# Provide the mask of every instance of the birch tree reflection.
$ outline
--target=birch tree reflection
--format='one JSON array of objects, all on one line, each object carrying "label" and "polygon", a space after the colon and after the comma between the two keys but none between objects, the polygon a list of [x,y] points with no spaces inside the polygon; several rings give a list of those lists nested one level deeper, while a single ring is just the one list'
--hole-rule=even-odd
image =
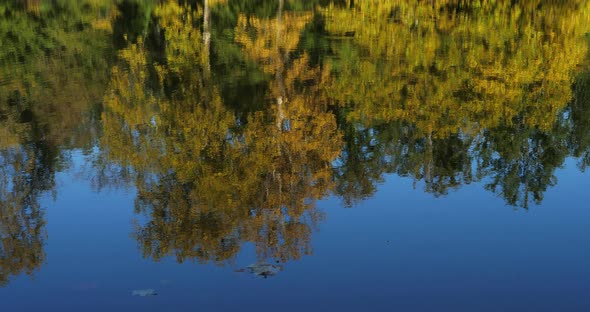
[{"label": "birch tree reflection", "polygon": [[54,175],[69,166],[68,153],[79,150],[94,157],[85,175],[95,188],[133,186],[137,191],[135,209],[139,218],[133,233],[144,255],[157,260],[172,255],[180,262],[192,260],[222,264],[232,261],[246,242],[254,245],[260,260],[290,261],[312,253],[311,235],[324,217],[315,202],[332,195],[340,197],[345,207],[372,196],[389,174],[411,178],[417,187],[434,196],[444,196],[466,184],[477,182],[512,206],[527,208],[542,201],[546,191],[557,182],[555,172],[569,156],[576,158],[581,171],[590,163],[587,35],[590,31],[589,1],[387,1],[209,0],[195,1],[12,1],[0,3],[0,168],[0,284],[15,275],[32,272],[44,262],[44,219],[39,197],[55,192]]},{"label": "birch tree reflection", "polygon": [[[267,110],[250,113],[243,121],[223,104],[218,90],[211,77],[208,43],[197,23],[203,12],[201,8],[167,2],[155,8],[155,14],[166,39],[166,61],[151,67],[145,46],[140,41],[120,53],[121,64],[114,68],[110,91],[105,98],[103,147],[109,160],[134,169],[136,174],[135,184],[139,192],[136,204],[137,212],[148,215],[148,223],[138,225],[137,237],[145,255],[155,259],[174,254],[179,261],[191,259],[221,263],[232,259],[245,241],[255,243],[260,259],[273,258],[284,262],[312,252],[309,243],[312,227],[323,217],[314,207],[314,201],[328,194],[330,187],[331,162],[337,157],[340,150],[340,137],[337,133],[335,119],[320,102],[314,102],[313,89],[298,89],[297,84],[303,82],[313,85],[321,76],[319,69],[308,68],[306,56],[293,61],[284,58],[289,49],[284,42],[296,45],[299,34],[308,17],[283,17],[282,12],[270,22],[253,18],[250,22],[256,25],[267,25],[256,34],[261,38],[278,36],[269,49],[279,52],[268,59],[269,87],[269,106]],[[253,39],[243,35],[241,40],[248,57],[247,46]],[[236,33],[240,32],[240,21]]]},{"label": "birch tree reflection", "polygon": [[[544,192],[555,183],[554,172],[571,152],[571,134],[580,116],[577,109],[575,123],[564,114],[573,98],[571,87],[575,73],[585,61],[588,46],[582,35],[588,30],[586,3],[560,6],[543,5],[543,14],[533,14],[534,5],[500,3],[477,6],[455,1],[410,4],[404,1],[335,3],[324,6],[298,6],[292,1],[278,1],[250,12],[243,12],[240,1],[209,1],[197,2],[163,1],[154,6],[144,36],[126,41],[113,68],[109,89],[104,98],[102,149],[105,163],[119,166],[138,191],[136,210],[140,216],[134,233],[145,256],[158,260],[173,255],[179,261],[194,260],[221,264],[233,260],[245,242],[254,243],[259,259],[286,261],[311,253],[310,235],[323,216],[314,203],[332,193],[342,197],[346,206],[371,196],[387,173],[410,177],[436,197],[475,181],[504,198],[507,204],[525,208],[542,200]],[[239,97],[232,88],[256,92]]]}]

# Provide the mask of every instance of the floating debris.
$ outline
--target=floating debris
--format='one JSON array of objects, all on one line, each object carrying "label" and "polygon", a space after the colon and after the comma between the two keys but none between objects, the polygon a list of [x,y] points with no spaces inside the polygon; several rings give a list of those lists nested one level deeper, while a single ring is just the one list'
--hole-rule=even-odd
[{"label": "floating debris", "polygon": [[156,291],[153,289],[143,289],[141,290],[133,290],[132,292],[132,296],[139,296],[144,297],[149,296],[153,296],[157,295]]},{"label": "floating debris", "polygon": [[248,272],[257,276],[265,278],[273,276],[277,274],[282,270],[282,266],[268,263],[264,263],[260,262],[255,264],[250,265],[246,268]]}]

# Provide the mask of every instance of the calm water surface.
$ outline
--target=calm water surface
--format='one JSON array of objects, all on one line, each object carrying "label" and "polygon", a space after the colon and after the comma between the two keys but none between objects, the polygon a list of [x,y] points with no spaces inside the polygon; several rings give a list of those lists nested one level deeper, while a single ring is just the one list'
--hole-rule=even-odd
[{"label": "calm water surface", "polygon": [[[0,1],[0,311],[590,311],[590,177],[585,170],[590,163],[590,1],[445,1],[211,0],[198,1],[84,0]],[[134,291],[153,289],[157,296],[133,296]]]}]

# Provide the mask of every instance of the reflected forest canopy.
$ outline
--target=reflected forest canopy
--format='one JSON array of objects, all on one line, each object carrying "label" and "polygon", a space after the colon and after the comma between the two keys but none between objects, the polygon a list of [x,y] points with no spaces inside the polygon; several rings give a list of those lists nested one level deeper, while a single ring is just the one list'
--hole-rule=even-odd
[{"label": "reflected forest canopy", "polygon": [[524,208],[541,203],[546,190],[557,183],[554,173],[568,157],[575,157],[580,171],[590,164],[590,68],[588,64],[590,0],[519,1],[285,0],[262,1],[244,0],[159,1],[123,0],[30,0],[0,2],[0,238],[0,286],[15,274],[31,273],[44,262],[44,222],[41,195],[57,196],[55,174],[72,167],[72,152],[81,151],[88,161],[81,175],[97,189],[131,187],[137,190],[135,210],[138,217],[133,232],[145,257],[157,260],[172,255],[180,262],[191,260],[224,264],[233,261],[244,242],[255,245],[259,259],[286,262],[312,253],[311,234],[325,216],[314,204],[327,196],[339,196],[345,207],[372,196],[388,174],[411,178],[417,187],[437,197],[475,181],[505,200],[508,205]]}]

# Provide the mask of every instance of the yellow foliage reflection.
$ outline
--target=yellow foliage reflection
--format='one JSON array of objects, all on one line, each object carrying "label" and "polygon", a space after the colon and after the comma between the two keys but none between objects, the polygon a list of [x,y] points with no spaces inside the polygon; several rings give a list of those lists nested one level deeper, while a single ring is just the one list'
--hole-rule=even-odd
[{"label": "yellow foliage reflection", "polygon": [[526,1],[515,4],[509,1],[464,2],[460,1],[435,1],[430,4],[401,1],[355,1],[352,9],[329,7],[323,9],[327,22],[326,30],[335,35],[354,34],[354,49],[350,50],[352,42],[340,41],[342,55],[333,62],[338,63],[339,77],[331,87],[330,96],[342,104],[355,106],[348,119],[369,123],[395,120],[413,123],[426,135],[431,133],[437,138],[460,132],[471,134],[505,124],[511,124],[516,117],[521,117],[527,126],[550,130],[560,112],[571,99],[572,73],[588,53],[584,36],[590,29],[588,7],[584,1],[561,3]]},{"label": "yellow foliage reflection", "polygon": [[[114,67],[110,90],[105,98],[103,146],[110,160],[124,166],[131,166],[137,173],[136,185],[138,189],[137,210],[148,215],[149,222],[138,225],[137,236],[145,255],[156,259],[173,254],[180,261],[191,259],[219,262],[231,260],[245,241],[255,243],[260,258],[273,258],[284,261],[295,259],[311,252],[309,244],[311,229],[322,217],[314,208],[313,202],[327,194],[331,184],[331,163],[339,154],[341,137],[337,134],[335,119],[321,103],[314,103],[316,90],[295,90],[296,82],[310,82],[320,78],[318,70],[308,68],[306,56],[291,62],[288,69],[271,82],[270,98],[282,98],[283,103],[272,105],[265,111],[254,112],[242,121],[223,105],[219,92],[210,80],[207,42],[201,39],[196,25],[190,22],[191,18],[198,18],[202,12],[167,1],[154,10],[166,35],[166,61],[151,68],[146,61],[147,53],[141,40],[120,53],[121,64]],[[147,88],[150,69],[157,78],[159,88]],[[271,64],[284,71],[287,66],[284,59],[281,64]],[[294,20],[296,25],[305,25],[300,20]],[[296,30],[291,37],[298,38]],[[280,49],[272,46],[273,51]]]},{"label": "yellow foliage reflection", "polygon": [[137,191],[136,205],[137,221],[134,233],[144,256],[157,260],[172,255],[180,262],[190,260],[222,264],[233,261],[244,243],[254,244],[259,260],[288,261],[312,253],[311,234],[324,217],[314,203],[332,194],[341,197],[346,207],[373,194],[387,173],[411,178],[433,196],[447,195],[450,190],[477,181],[511,205],[526,208],[532,202],[540,203],[546,190],[557,183],[554,174],[568,156],[578,157],[582,170],[590,163],[590,150],[587,84],[588,34],[590,30],[589,1],[467,1],[459,0],[285,1],[215,0],[193,1],[115,1],[89,0],[81,4],[67,0],[55,12],[41,1],[0,5],[0,64],[0,284],[19,272],[31,272],[44,261],[43,213],[37,200],[41,193],[54,190],[54,174],[68,165],[64,153],[78,148],[94,157],[93,178],[96,188],[132,184]]},{"label": "yellow foliage reflection", "polygon": [[[228,74],[216,72],[216,57],[229,57],[214,49],[220,36],[214,16],[228,2],[206,1],[201,5],[180,4],[175,1],[162,1],[152,11],[162,49],[158,52],[148,46],[149,38],[140,38],[121,50],[111,72],[110,88],[104,98],[102,149],[108,162],[132,172],[138,192],[136,210],[147,218],[137,223],[136,236],[145,255],[157,259],[174,254],[179,262],[191,259],[221,263],[232,260],[244,242],[255,243],[259,258],[287,261],[311,252],[310,234],[323,215],[315,209],[314,202],[333,192],[343,197],[346,204],[371,195],[384,173],[391,172],[412,176],[436,196],[475,180],[488,179],[487,188],[502,195],[511,204],[527,207],[530,194],[536,202],[552,182],[553,169],[561,163],[566,154],[552,152],[567,135],[561,113],[572,98],[573,73],[588,53],[583,34],[589,30],[586,3],[559,5],[533,3],[438,1],[426,4],[403,1],[352,2],[316,7],[316,11],[289,11],[281,0],[271,18],[239,13],[231,32],[234,43],[224,43],[224,47],[237,47],[244,63],[255,65],[265,81],[264,102],[257,111],[237,112],[226,103],[222,81]],[[317,26],[318,17],[323,19],[329,52],[317,59],[317,51],[304,49],[302,38],[310,25]],[[507,134],[513,134],[513,141],[505,140]],[[542,5],[543,14],[533,11]]]}]

